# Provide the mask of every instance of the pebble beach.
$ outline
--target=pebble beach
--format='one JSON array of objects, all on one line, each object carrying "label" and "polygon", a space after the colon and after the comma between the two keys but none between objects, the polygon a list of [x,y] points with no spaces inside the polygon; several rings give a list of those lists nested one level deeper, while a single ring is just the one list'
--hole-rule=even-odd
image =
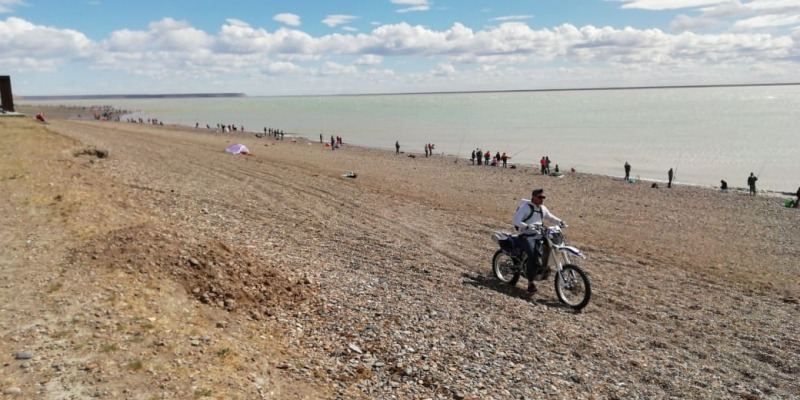
[{"label": "pebble beach", "polygon": [[[20,140],[14,133],[30,129],[45,137],[64,137],[60,149],[36,157],[66,166],[41,175],[63,177],[37,190],[65,193],[80,187],[85,200],[70,200],[82,234],[75,235],[69,222],[26,220],[7,213],[3,220],[18,233],[5,238],[4,267],[22,269],[30,245],[46,260],[38,268],[64,271],[63,290],[46,293],[54,282],[41,280],[31,293],[48,294],[45,305],[73,311],[60,314],[48,310],[49,326],[69,326],[72,318],[104,319],[107,314],[127,326],[137,313],[105,297],[94,300],[103,310],[94,310],[90,295],[108,296],[82,281],[89,271],[127,277],[118,281],[120,293],[158,282],[171,290],[153,290],[141,311],[157,309],[176,325],[167,328],[155,322],[124,350],[147,365],[164,365],[131,379],[122,360],[103,367],[105,380],[79,381],[86,368],[63,374],[63,385],[135,398],[185,398],[207,388],[220,398],[542,399],[790,398],[799,396],[800,237],[798,209],[783,208],[782,198],[684,185],[651,189],[649,183],[627,183],[618,178],[569,172],[558,178],[540,175],[537,168],[522,165],[515,169],[470,165],[469,160],[437,155],[429,158],[346,145],[334,151],[315,141],[255,137],[247,133],[219,134],[202,129],[54,119],[46,127],[30,122],[7,128],[3,141]],[[589,256],[580,262],[592,278],[592,300],[583,312],[575,313],[558,303],[550,281],[540,282],[536,296],[526,296],[523,281],[515,287],[499,283],[490,273],[494,230],[513,230],[510,220],[518,204],[535,188],[545,188],[549,210],[569,223],[566,239]],[[60,358],[85,359],[87,347],[57,346],[68,338],[36,334],[32,327],[20,326],[7,310],[4,341],[17,337],[35,353],[33,369],[6,375],[22,390],[58,398],[58,387],[38,384]],[[14,188],[19,180],[3,179],[3,193],[15,193],[5,211],[30,207],[33,189]],[[241,359],[225,367],[208,367],[225,347]],[[74,323],[73,343],[97,333],[96,327]],[[72,155],[76,148],[104,149],[110,156],[100,159]],[[226,154],[223,149],[236,142],[248,146],[251,156]],[[47,238],[25,247],[26,234]],[[9,162],[3,169],[6,178],[20,164]],[[122,354],[92,353],[98,360]],[[101,335],[125,334],[107,329]]]}]

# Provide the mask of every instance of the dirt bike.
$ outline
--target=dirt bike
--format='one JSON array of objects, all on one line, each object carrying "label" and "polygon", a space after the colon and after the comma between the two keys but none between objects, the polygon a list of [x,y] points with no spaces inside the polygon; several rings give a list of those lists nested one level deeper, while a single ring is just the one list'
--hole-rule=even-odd
[{"label": "dirt bike", "polygon": [[519,244],[524,236],[540,236],[542,240],[540,246],[541,261],[539,265],[543,266],[531,280],[537,281],[546,280],[553,272],[549,266],[549,258],[552,253],[556,272],[554,279],[555,291],[560,302],[577,311],[582,309],[588,305],[591,294],[591,286],[588,274],[579,266],[571,262],[570,257],[586,258],[580,250],[566,244],[561,227],[555,226],[545,228],[540,225],[537,230],[517,235],[501,231],[494,232],[491,237],[501,247],[494,255],[492,261],[492,273],[496,278],[505,283],[516,285],[520,277],[528,279],[526,272],[527,255]]}]

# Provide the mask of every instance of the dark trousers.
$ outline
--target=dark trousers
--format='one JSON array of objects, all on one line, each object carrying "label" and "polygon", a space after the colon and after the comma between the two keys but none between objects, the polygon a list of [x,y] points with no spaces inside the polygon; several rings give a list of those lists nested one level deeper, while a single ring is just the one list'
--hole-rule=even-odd
[{"label": "dark trousers", "polygon": [[629,180],[629,175],[630,171],[628,170],[626,170],[625,173],[625,179],[626,181]]},{"label": "dark trousers", "polygon": [[530,281],[540,268],[540,259],[542,243],[542,239],[536,239],[536,235],[531,235],[531,236],[520,238],[519,244],[520,244],[521,249],[527,254],[526,275]]},{"label": "dark trousers", "polygon": [[668,188],[671,188],[672,181],[672,177],[669,177],[668,184]]},{"label": "dark trousers", "polygon": [[756,189],[755,185],[750,185],[749,188],[749,192],[751,195],[755,195],[756,193]]}]

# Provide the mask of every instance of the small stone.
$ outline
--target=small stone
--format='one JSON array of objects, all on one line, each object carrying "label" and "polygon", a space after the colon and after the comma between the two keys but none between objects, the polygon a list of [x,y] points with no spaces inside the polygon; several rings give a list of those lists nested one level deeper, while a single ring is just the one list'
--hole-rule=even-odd
[{"label": "small stone", "polygon": [[225,322],[217,322],[216,325],[216,327],[222,329],[227,328],[227,323]]},{"label": "small stone", "polygon": [[21,394],[22,392],[22,390],[20,388],[16,387],[10,387],[4,390],[4,394],[9,395]]},{"label": "small stone", "polygon": [[196,267],[200,265],[199,261],[198,260],[194,258],[190,258],[189,261],[190,264],[194,267]]},{"label": "small stone", "polygon": [[457,400],[462,400],[466,397],[465,396],[464,394],[460,392],[456,392],[454,395],[454,398]]},{"label": "small stone", "polygon": [[98,364],[94,363],[91,363],[87,365],[83,368],[87,371],[92,371],[98,368]]},{"label": "small stone", "polygon": [[16,354],[16,359],[21,360],[27,360],[33,358],[33,353],[31,352],[21,351]]},{"label": "small stone", "polygon": [[24,361],[26,362],[21,363],[20,368],[22,369],[26,369],[30,368],[31,365],[29,361]]},{"label": "small stone", "polygon": [[191,340],[190,343],[191,345],[196,347],[201,345],[201,342],[198,340]]},{"label": "small stone", "polygon": [[349,344],[349,348],[353,351],[359,354],[363,354],[363,353],[360,347],[354,343],[350,343],[352,344]]}]

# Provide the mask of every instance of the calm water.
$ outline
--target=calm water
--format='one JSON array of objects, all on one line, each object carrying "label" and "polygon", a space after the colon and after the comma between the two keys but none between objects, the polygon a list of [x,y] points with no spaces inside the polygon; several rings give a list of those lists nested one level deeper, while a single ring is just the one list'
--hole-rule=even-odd
[{"label": "calm water", "polygon": [[[800,86],[772,86],[765,87],[665,89],[549,92],[407,95],[384,95],[349,97],[294,97],[157,100],[109,100],[105,102],[124,109],[139,110],[137,116],[186,125],[243,124],[248,131],[259,131],[268,126],[318,140],[319,134],[343,136],[345,143],[390,149],[399,141],[403,151],[422,152],[424,143],[434,143],[437,151],[468,158],[474,148],[515,155],[512,161],[533,164],[546,154],[563,170],[575,167],[578,171],[621,176],[625,160],[633,166],[632,175],[647,179],[665,180],[668,168],[676,168],[678,182],[717,186],[722,178],[732,186],[745,186],[748,173],[761,171],[759,188],[794,192],[800,185]],[[56,103],[90,105],[104,101],[60,101]]]}]

